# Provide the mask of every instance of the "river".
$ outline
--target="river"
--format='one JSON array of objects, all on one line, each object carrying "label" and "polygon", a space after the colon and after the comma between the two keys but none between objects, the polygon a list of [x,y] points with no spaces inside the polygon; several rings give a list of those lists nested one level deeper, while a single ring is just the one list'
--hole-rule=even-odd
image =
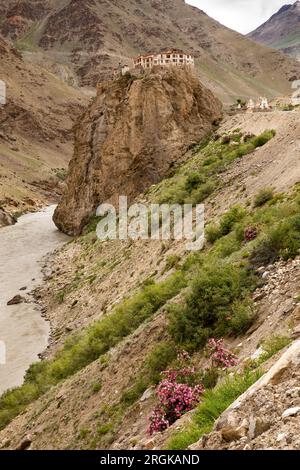
[{"label": "river", "polygon": [[[42,265],[43,257],[68,241],[68,237],[57,230],[52,221],[52,215],[56,206],[51,206],[41,211],[21,216],[16,225],[0,229],[0,394],[6,390],[23,384],[24,374],[30,365],[38,360],[38,355],[44,351],[48,343],[50,328],[49,324],[41,315],[39,307],[34,303],[22,303],[18,305],[7,306],[7,302],[17,295],[25,296],[43,282]],[[2,356],[5,348],[6,357]],[[24,291],[19,290],[26,287]]]}]

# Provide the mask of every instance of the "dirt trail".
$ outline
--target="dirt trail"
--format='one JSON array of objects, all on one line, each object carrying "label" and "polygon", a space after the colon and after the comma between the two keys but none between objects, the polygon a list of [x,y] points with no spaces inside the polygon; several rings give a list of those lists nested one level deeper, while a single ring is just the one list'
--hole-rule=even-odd
[{"label": "dirt trail", "polygon": [[[37,286],[42,280],[42,268],[40,262],[45,255],[62,245],[68,238],[56,230],[52,220],[53,206],[43,211],[21,217],[16,225],[0,229],[0,341],[4,342],[6,347],[6,365],[0,365],[0,394],[7,389],[21,384],[25,372],[29,365],[38,359],[38,355],[46,348],[49,334],[49,325],[41,316],[38,306],[34,302],[26,303],[31,300],[27,293]],[[26,302],[17,305],[7,306],[7,302],[11,300],[15,295],[20,295],[25,298]]]}]

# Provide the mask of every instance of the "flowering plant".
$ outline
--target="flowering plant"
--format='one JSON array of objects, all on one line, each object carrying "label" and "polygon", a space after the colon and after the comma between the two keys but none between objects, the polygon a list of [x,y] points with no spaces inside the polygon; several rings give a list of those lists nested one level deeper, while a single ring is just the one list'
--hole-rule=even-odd
[{"label": "flowering plant", "polygon": [[[149,434],[152,435],[157,432],[162,432],[170,426],[186,413],[196,407],[204,392],[204,388],[199,382],[199,377],[194,367],[188,364],[191,358],[187,352],[183,351],[178,354],[177,359],[178,368],[165,371],[161,373],[162,379],[157,388],[156,393],[158,404],[150,417]],[[232,352],[225,348],[223,340],[211,339],[208,343],[208,350],[210,354],[213,368],[220,368],[225,369],[237,365],[238,359]]]},{"label": "flowering plant", "polygon": [[250,226],[252,227],[247,227],[244,232],[244,240],[247,242],[249,242],[253,240],[257,237],[258,233],[258,231],[256,227]]},{"label": "flowering plant", "polygon": [[[187,412],[192,410],[199,402],[204,390],[202,385],[191,386],[187,383],[193,381],[193,375],[195,375],[195,368],[186,366],[181,368],[168,370],[162,373],[162,380],[158,385],[156,393],[159,403],[153,412],[150,418],[149,432],[151,436],[154,432],[161,432],[166,429]],[[185,351],[178,355],[178,362],[181,364],[190,359],[189,355]]]},{"label": "flowering plant", "polygon": [[220,368],[225,369],[236,366],[238,362],[238,359],[236,355],[227,349],[225,348],[223,339],[218,340],[213,338],[208,341],[208,349],[211,355],[212,365]]}]

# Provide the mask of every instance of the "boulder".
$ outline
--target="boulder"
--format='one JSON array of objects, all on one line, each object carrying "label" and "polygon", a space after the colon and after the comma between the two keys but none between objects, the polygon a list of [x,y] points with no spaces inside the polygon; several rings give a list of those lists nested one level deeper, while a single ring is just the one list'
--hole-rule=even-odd
[{"label": "boulder", "polygon": [[12,225],[16,222],[14,218],[8,214],[6,212],[3,208],[0,207],[0,227],[2,227]]},{"label": "boulder", "polygon": [[17,305],[23,303],[25,301],[24,297],[20,296],[21,295],[17,295],[15,296],[8,302],[7,303],[8,306]]}]

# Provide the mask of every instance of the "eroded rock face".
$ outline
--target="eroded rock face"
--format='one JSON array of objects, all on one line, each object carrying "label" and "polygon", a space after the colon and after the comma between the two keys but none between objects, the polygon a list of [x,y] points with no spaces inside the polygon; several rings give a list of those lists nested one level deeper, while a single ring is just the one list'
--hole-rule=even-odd
[{"label": "eroded rock face", "polygon": [[183,156],[191,145],[200,141],[212,128],[214,123],[220,119],[222,110],[221,102],[188,70],[171,68],[173,69],[158,69],[140,77],[125,76],[116,81],[106,83],[101,86],[95,101],[79,121],[75,129],[75,152],[69,168],[66,191],[54,215],[54,222],[60,230],[71,235],[79,234],[93,212],[99,204],[108,201],[116,203],[120,195],[126,195],[130,202],[137,195],[166,176],[169,172]]}]

